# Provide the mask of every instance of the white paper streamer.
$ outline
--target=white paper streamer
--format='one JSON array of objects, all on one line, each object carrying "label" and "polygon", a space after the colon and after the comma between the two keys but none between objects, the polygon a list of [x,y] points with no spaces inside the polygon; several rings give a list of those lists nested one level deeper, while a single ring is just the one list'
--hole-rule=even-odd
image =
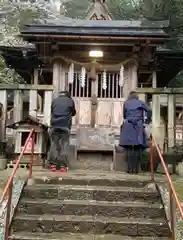
[{"label": "white paper streamer", "polygon": [[122,87],[123,87],[124,83],[124,67],[122,64],[120,70],[119,82],[119,86]]},{"label": "white paper streamer", "polygon": [[105,91],[107,88],[107,74],[106,70],[104,70],[102,76],[102,87]]},{"label": "white paper streamer", "polygon": [[72,84],[74,80],[74,65],[72,62],[69,67],[68,76],[68,80],[69,84]]},{"label": "white paper streamer", "polygon": [[80,76],[81,87],[84,87],[85,85],[86,71],[85,67],[82,67],[81,70],[81,78]]}]

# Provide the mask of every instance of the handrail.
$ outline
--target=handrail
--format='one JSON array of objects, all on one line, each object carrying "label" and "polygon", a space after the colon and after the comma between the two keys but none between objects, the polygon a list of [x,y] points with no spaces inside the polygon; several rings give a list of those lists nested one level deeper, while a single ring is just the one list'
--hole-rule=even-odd
[{"label": "handrail", "polygon": [[155,146],[163,167],[165,174],[167,178],[170,190],[170,219],[172,234],[172,239],[174,240],[176,239],[175,232],[175,216],[176,212],[173,205],[173,200],[175,200],[175,202],[179,210],[182,221],[183,221],[183,208],[176,192],[170,175],[160,149],[158,145],[152,135],[151,136],[150,153],[151,179],[152,180],[154,180],[154,163],[152,147],[154,143],[154,147]]},{"label": "handrail", "polygon": [[0,200],[0,204],[2,204],[2,203],[6,196],[7,196],[7,207],[6,220],[5,227],[4,240],[8,240],[9,236],[9,229],[11,210],[12,197],[13,183],[14,177],[19,166],[21,160],[31,138],[32,136],[31,151],[31,157],[29,167],[29,178],[33,177],[32,176],[32,170],[33,160],[34,150],[35,132],[32,128],[29,134],[18,158],[12,172],[11,176],[10,176],[6,185],[3,192],[2,196]]}]

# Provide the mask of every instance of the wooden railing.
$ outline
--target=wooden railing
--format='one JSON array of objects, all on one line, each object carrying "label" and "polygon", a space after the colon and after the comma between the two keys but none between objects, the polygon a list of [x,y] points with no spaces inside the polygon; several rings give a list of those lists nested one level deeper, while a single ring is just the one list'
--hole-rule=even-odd
[{"label": "wooden railing", "polygon": [[14,177],[16,173],[18,168],[19,168],[20,162],[23,156],[29,142],[32,137],[32,148],[30,160],[29,169],[29,178],[33,177],[32,176],[32,169],[34,152],[34,148],[35,134],[34,129],[32,129],[29,134],[27,138],[23,148],[17,160],[12,172],[11,176],[10,176],[8,181],[3,192],[0,202],[1,205],[6,198],[7,200],[7,206],[5,223],[5,227],[4,240],[8,240],[9,238],[9,231],[10,221],[12,202],[12,197],[13,183]]},{"label": "wooden railing", "polygon": [[154,181],[155,179],[154,165],[153,150],[153,146],[155,146],[156,150],[161,161],[161,164],[165,173],[168,185],[169,185],[170,207],[170,223],[172,234],[172,240],[175,240],[176,238],[176,214],[175,203],[180,213],[181,220],[183,221],[183,208],[174,187],[173,182],[170,175],[160,149],[154,138],[151,135],[150,148],[150,162],[151,176],[151,180]]}]

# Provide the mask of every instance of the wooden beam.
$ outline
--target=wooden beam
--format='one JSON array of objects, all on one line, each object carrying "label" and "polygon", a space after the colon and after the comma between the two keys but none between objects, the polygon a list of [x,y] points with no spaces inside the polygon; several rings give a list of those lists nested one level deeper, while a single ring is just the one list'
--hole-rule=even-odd
[{"label": "wooden beam", "polygon": [[[127,43],[123,42],[116,43],[112,42],[114,43],[108,42],[80,42],[70,41],[66,41],[64,42],[60,41],[59,40],[58,45],[72,45],[72,46],[76,44],[78,45],[85,46],[134,46],[134,43],[132,42]],[[45,45],[50,45],[52,44],[51,40],[46,42],[45,42],[42,40],[38,41],[40,40],[36,40],[32,42],[34,42],[34,44]],[[147,45],[150,46],[155,47],[158,45],[154,43],[150,43],[150,44]],[[148,44],[146,43],[141,43],[141,46],[145,46]]]},{"label": "wooden beam", "polygon": [[113,36],[101,36],[85,35],[76,36],[74,35],[61,35],[43,34],[21,34],[21,37],[33,37],[44,38],[45,40],[46,36],[48,38],[53,38],[58,39],[62,38],[75,39],[108,39],[125,40],[143,40],[147,41],[148,39],[149,43],[151,41],[163,41],[163,42],[169,38],[165,37],[146,37],[131,37]]},{"label": "wooden beam", "polygon": [[138,93],[142,93],[157,94],[183,94],[183,88],[137,88],[136,92]]},{"label": "wooden beam", "polygon": [[52,91],[54,90],[54,86],[52,85],[39,85],[23,84],[0,84],[0,90],[35,90],[46,91],[50,91],[48,90]]}]

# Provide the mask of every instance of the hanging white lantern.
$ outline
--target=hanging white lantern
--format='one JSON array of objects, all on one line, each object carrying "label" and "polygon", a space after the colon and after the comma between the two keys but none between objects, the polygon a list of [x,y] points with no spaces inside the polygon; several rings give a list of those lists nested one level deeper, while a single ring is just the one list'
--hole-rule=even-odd
[{"label": "hanging white lantern", "polygon": [[70,84],[72,84],[74,80],[74,65],[72,62],[69,67],[68,78],[69,85]]},{"label": "hanging white lantern", "polygon": [[122,87],[123,87],[124,83],[124,67],[122,64],[120,70],[119,82],[119,86]]},{"label": "hanging white lantern", "polygon": [[84,87],[85,85],[86,71],[85,67],[82,67],[81,70],[80,83],[81,81],[81,87]]},{"label": "hanging white lantern", "polygon": [[105,91],[107,88],[107,74],[106,70],[104,70],[102,76],[102,87]]}]

